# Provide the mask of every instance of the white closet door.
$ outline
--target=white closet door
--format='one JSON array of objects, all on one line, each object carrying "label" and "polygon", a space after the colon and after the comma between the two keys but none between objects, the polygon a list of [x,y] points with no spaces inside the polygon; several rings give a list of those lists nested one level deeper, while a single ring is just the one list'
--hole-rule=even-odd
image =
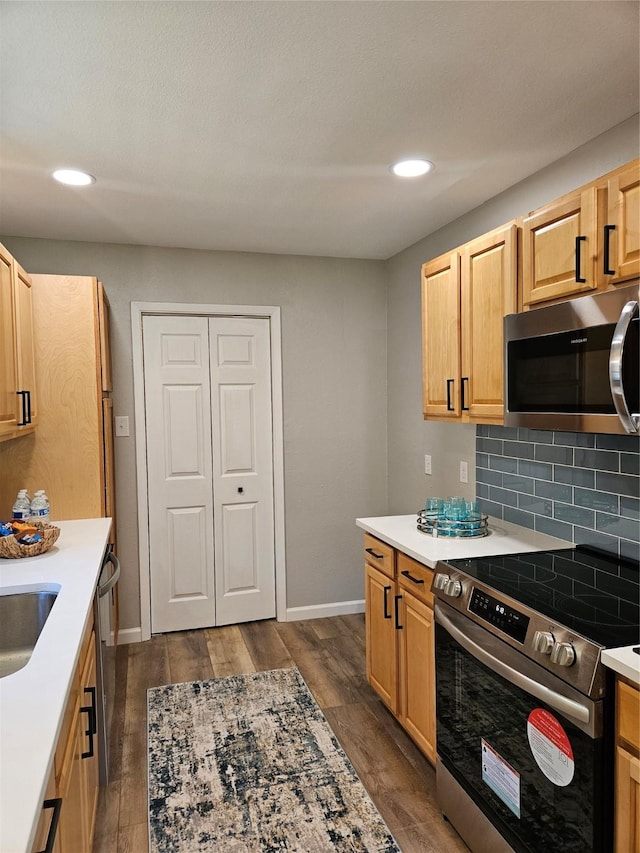
[{"label": "white closet door", "polygon": [[151,629],[153,633],[211,626],[216,624],[214,584],[213,507],[211,440],[211,420],[208,321],[206,317],[144,316],[143,323],[145,399],[147,434],[151,603]]},{"label": "white closet door", "polygon": [[270,325],[267,319],[229,317],[149,316],[143,318],[143,338],[149,510],[151,625],[152,633],[181,630],[270,618],[276,616]]},{"label": "white closet door", "polygon": [[272,416],[270,347],[270,327],[268,319],[216,317],[209,320],[213,437],[216,621],[218,625],[275,617],[275,573]]}]

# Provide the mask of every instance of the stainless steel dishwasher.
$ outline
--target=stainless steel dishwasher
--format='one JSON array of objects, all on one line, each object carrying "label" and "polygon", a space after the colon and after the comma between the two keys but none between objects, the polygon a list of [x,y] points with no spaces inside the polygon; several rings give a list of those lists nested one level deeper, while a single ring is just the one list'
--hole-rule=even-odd
[{"label": "stainless steel dishwasher", "polygon": [[97,677],[97,730],[99,749],[99,773],[100,785],[107,785],[109,777],[109,746],[115,694],[115,661],[117,642],[117,626],[114,619],[116,587],[120,574],[120,564],[110,544],[105,552],[94,601],[94,619],[96,635]]}]

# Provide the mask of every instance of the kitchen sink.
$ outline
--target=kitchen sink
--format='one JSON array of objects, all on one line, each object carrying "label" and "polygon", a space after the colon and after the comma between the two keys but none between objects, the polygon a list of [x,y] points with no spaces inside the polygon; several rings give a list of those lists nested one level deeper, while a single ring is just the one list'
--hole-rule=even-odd
[{"label": "kitchen sink", "polygon": [[57,597],[57,592],[46,590],[30,590],[22,592],[0,595],[0,678],[18,671],[28,663],[43,628]]}]

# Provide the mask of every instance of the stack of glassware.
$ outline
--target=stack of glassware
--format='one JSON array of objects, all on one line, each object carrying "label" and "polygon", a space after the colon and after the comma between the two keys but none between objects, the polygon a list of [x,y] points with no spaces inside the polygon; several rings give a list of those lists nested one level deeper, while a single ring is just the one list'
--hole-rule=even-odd
[{"label": "stack of glassware", "polygon": [[427,498],[425,508],[418,513],[418,529],[434,536],[466,537],[479,536],[486,536],[488,532],[488,517],[481,512],[479,503],[475,501],[469,501],[461,497],[455,496],[446,498]]}]

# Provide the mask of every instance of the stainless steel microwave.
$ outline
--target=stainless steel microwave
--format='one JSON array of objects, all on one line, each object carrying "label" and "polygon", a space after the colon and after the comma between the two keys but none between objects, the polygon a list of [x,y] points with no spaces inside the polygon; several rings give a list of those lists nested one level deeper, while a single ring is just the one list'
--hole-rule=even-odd
[{"label": "stainless steel microwave", "polygon": [[523,313],[508,315],[504,318],[505,366],[505,425],[550,430],[629,434],[638,434],[640,430],[639,329],[640,284],[636,282],[614,290],[575,299]]}]

